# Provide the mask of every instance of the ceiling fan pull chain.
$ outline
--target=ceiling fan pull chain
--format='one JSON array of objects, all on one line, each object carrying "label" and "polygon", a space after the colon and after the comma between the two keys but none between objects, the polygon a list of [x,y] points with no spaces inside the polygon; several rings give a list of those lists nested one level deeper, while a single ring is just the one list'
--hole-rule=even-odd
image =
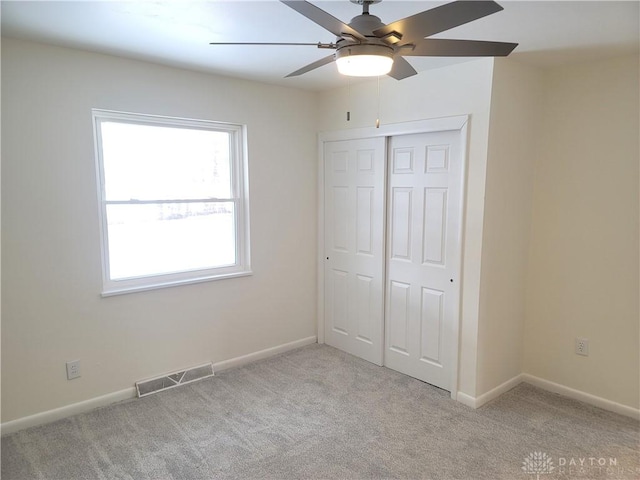
[{"label": "ceiling fan pull chain", "polygon": [[377,113],[376,124],[376,128],[380,128],[380,76],[378,76],[377,79]]},{"label": "ceiling fan pull chain", "polygon": [[351,99],[351,77],[348,77],[348,94],[347,109],[348,107],[347,114],[347,122],[351,121],[350,120]]}]

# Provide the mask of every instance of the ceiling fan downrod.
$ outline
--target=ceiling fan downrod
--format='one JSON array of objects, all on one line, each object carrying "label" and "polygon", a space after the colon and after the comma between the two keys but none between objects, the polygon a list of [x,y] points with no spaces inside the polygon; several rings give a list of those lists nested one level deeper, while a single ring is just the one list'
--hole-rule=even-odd
[{"label": "ceiling fan downrod", "polygon": [[369,6],[372,4],[376,4],[381,2],[383,0],[349,0],[352,1],[350,2],[355,4],[362,5],[363,9],[362,15],[368,15],[369,13]]}]

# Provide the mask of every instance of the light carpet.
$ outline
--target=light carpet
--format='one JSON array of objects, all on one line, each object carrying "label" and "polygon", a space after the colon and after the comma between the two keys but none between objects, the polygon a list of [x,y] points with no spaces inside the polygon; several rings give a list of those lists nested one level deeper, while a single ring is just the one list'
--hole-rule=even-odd
[{"label": "light carpet", "polygon": [[316,344],[218,374],[214,377],[141,399],[136,399],[2,437],[2,479],[278,479],[537,479],[640,479],[639,422],[523,384],[476,411],[450,399],[449,393],[391,370],[374,365],[327,346]]}]

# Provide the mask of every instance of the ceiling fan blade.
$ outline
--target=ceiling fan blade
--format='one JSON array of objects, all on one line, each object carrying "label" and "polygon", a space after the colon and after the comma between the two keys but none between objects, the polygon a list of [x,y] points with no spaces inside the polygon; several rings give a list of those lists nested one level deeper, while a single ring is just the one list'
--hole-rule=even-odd
[{"label": "ceiling fan blade", "polygon": [[413,50],[407,49],[401,51],[401,55],[410,56],[447,56],[452,57],[501,56],[507,56],[519,45],[515,43],[484,41],[442,39],[424,39],[418,42]]},{"label": "ceiling fan blade", "polygon": [[330,63],[332,63],[335,59],[334,55],[332,54],[305,66],[287,75],[285,78],[291,77],[298,76]]},{"label": "ceiling fan blade", "polygon": [[275,46],[317,46],[321,48],[335,48],[334,44],[311,43],[285,43],[251,42],[210,42],[209,45],[227,45],[231,46],[236,45],[249,45],[256,46],[254,45]]},{"label": "ceiling fan blade", "polygon": [[417,74],[417,72],[405,59],[400,56],[395,56],[392,68],[388,75],[397,80],[401,80],[403,79]]},{"label": "ceiling fan blade", "polygon": [[338,37],[341,37],[345,34],[360,40],[365,40],[365,36],[348,25],[316,6],[308,2],[300,0],[279,0],[283,3],[320,26],[324,28]]},{"label": "ceiling fan blade", "polygon": [[424,38],[497,12],[504,9],[494,1],[474,0],[463,0],[445,4],[440,6],[397,21],[380,28],[373,32],[379,39],[395,32],[402,35],[400,44],[412,43]]}]

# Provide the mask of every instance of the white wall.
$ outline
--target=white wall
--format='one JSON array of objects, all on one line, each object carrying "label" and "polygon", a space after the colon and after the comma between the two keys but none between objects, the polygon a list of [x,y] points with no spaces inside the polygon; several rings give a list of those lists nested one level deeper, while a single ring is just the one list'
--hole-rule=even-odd
[{"label": "white wall", "polygon": [[[316,167],[316,94],[213,76],[118,58],[3,38],[2,45],[2,422],[131,387],[136,380],[208,361],[216,362],[315,335]],[[233,122],[248,124],[253,276],[112,297],[102,299],[97,201],[91,118],[91,107]],[[66,381],[65,360],[82,360],[82,378]]]},{"label": "white wall", "polygon": [[541,71],[506,59],[496,59],[493,74],[483,236],[481,287],[478,340],[478,367],[477,394],[481,395],[519,375],[522,371],[523,333],[525,314],[526,271],[528,262],[534,165],[539,141],[540,107],[543,97]]},{"label": "white wall", "polygon": [[[524,371],[532,375],[635,408],[639,407],[640,348],[639,291],[638,269],[639,263],[639,93],[638,56],[633,56],[594,63],[552,69],[545,74],[542,131],[535,179],[527,312],[524,341]],[[574,338],[579,336],[590,339],[590,356],[584,357],[574,355]]]},{"label": "white wall", "polygon": [[[386,124],[458,115],[471,114],[469,137],[468,167],[465,230],[465,247],[463,253],[462,319],[461,332],[459,380],[458,390],[470,396],[476,396],[477,347],[483,219],[491,94],[493,59],[483,59],[428,71],[399,82],[390,78],[380,79],[380,121]],[[325,131],[375,126],[377,106],[377,81],[369,81],[352,85],[350,99],[347,87],[322,93],[320,101],[320,128]],[[352,122],[346,122],[346,112],[349,108]]]}]

